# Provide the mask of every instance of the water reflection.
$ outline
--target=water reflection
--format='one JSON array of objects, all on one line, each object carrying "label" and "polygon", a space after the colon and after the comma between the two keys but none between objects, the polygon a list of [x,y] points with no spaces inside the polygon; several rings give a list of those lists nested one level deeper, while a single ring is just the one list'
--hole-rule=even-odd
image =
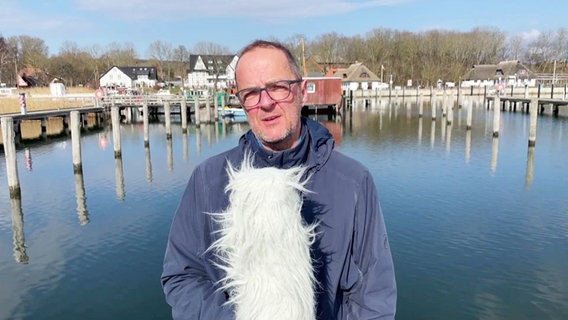
[{"label": "water reflection", "polygon": [[174,166],[173,153],[173,149],[172,140],[171,136],[166,139],[167,157],[167,167],[169,171],[173,171]]},{"label": "water reflection", "polygon": [[497,168],[498,153],[499,145],[499,138],[497,137],[493,137],[492,142],[491,162],[490,168],[492,173],[495,173]]},{"label": "water reflection", "polygon": [[431,126],[431,131],[430,140],[431,148],[434,148],[435,144],[436,127],[436,123],[433,119]]},{"label": "water reflection", "polygon": [[[467,130],[461,125],[459,112],[451,125],[421,118],[416,121],[407,120],[409,106],[373,99],[367,109],[350,108],[352,116],[342,117],[337,121],[322,121],[343,151],[355,154],[369,165],[372,173],[381,176],[377,183],[388,186],[382,189],[386,216],[391,227],[401,285],[401,319],[417,319],[405,316],[410,308],[404,302],[446,289],[453,297],[438,297],[428,303],[439,307],[414,308],[413,312],[423,314],[423,319],[443,319],[441,312],[456,306],[455,319],[482,318],[513,318],[522,312],[529,319],[566,318],[566,278],[565,273],[566,207],[558,198],[567,199],[561,187],[553,197],[550,186],[566,173],[551,174],[552,169],[564,169],[565,165],[550,157],[550,165],[535,168],[535,157],[549,155],[548,142],[554,140],[554,155],[562,155],[562,132],[543,132],[538,155],[533,148],[513,148],[510,137],[514,135],[525,143],[521,117],[515,118],[516,126],[504,120],[507,134],[495,139],[483,132],[485,109],[475,110],[472,130]],[[68,201],[55,200],[64,210],[45,209],[45,202],[30,185],[30,178],[51,178],[44,169],[50,164],[60,165],[62,150],[18,150],[19,165],[24,166],[22,159],[33,155],[34,171],[22,176],[23,187],[33,189],[34,199],[23,204],[26,212],[26,240],[24,234],[22,203],[17,199],[12,200],[13,250],[4,250],[1,284],[14,276],[15,287],[27,299],[14,307],[24,310],[32,299],[39,302],[29,319],[51,307],[56,300],[70,319],[88,304],[99,310],[105,310],[106,302],[120,300],[128,309],[142,304],[129,294],[133,288],[123,288],[125,270],[134,265],[145,276],[131,279],[142,287],[161,262],[164,239],[179,191],[178,187],[193,167],[189,157],[196,163],[236,141],[234,136],[214,148],[201,148],[201,135],[211,133],[211,126],[203,125],[188,134],[181,135],[182,147],[163,137],[162,126],[158,129],[152,131],[154,160],[149,146],[144,148],[146,164],[146,184],[141,161],[131,160],[141,157],[142,132],[124,130],[124,166],[127,174],[123,178],[122,157],[116,158],[114,162],[93,160],[91,150],[103,159],[113,150],[97,147],[104,134],[85,135],[83,142],[90,140],[85,157],[87,167],[104,163],[103,171],[87,170],[74,176],[75,198],[68,192],[72,179],[55,191],[66,194]],[[103,282],[105,288],[80,304],[67,294],[79,292],[73,283],[85,283],[87,273]],[[65,265],[66,269],[56,270],[62,276],[46,285],[37,281],[21,281],[32,268],[53,270],[54,265]],[[497,282],[491,275],[462,272],[464,264],[476,269],[484,265],[495,265],[515,279],[511,280],[499,272]],[[140,309],[156,311],[163,302],[154,280],[148,289],[139,291],[146,296],[155,294],[154,303]],[[215,124],[215,140],[240,130],[237,125]],[[100,197],[113,198],[112,179],[116,180],[116,198],[125,199],[125,183],[132,201],[100,201]],[[421,274],[434,274],[448,271],[450,281],[417,276]],[[75,217],[56,216],[57,212],[73,212],[75,204],[80,225],[89,224],[84,228],[79,228]],[[497,171],[498,151],[501,151],[502,171],[513,169],[513,174],[491,174]],[[114,213],[123,211],[126,207],[133,213],[116,219]],[[154,318],[167,318],[169,310],[159,310]],[[512,157],[520,160],[521,168],[508,165]],[[409,273],[425,282],[408,282]],[[416,116],[418,107],[411,103],[410,116]],[[388,117],[387,113],[394,117],[399,107],[402,113],[398,120]],[[94,179],[87,172],[106,172]],[[523,223],[530,225],[531,233],[518,225]],[[12,240],[8,237],[2,247],[10,247]],[[520,304],[511,303],[511,295],[519,299]],[[32,265],[20,266],[15,263],[28,263],[31,255]],[[104,243],[97,238],[100,233],[106,236]],[[558,260],[540,263],[551,256]],[[493,182],[498,183],[498,188],[487,188]],[[101,311],[92,318],[105,318]],[[127,256],[126,260],[117,262],[116,258]],[[472,277],[479,287],[471,287]],[[87,190],[91,203],[87,209]],[[491,173],[486,169],[490,158]],[[529,306],[518,309],[521,302]],[[451,185],[458,180],[461,186]],[[459,149],[465,144],[465,153]],[[523,181],[528,190],[522,190]]]},{"label": "water reflection", "polygon": [[152,173],[152,169],[151,156],[149,144],[145,144],[145,163],[146,181],[148,182],[152,182],[153,178]]},{"label": "water reflection", "polygon": [[466,164],[469,163],[471,156],[471,137],[472,135],[471,130],[467,130],[466,132],[465,145],[465,162]]},{"label": "water reflection", "polygon": [[85,225],[89,223],[89,214],[87,209],[86,200],[86,196],[84,184],[84,180],[82,170],[75,170],[74,175],[76,195],[77,213],[79,220],[80,225]]},{"label": "water reflection", "polygon": [[452,128],[453,127],[451,123],[447,125],[446,134],[446,151],[448,154],[451,150]]},{"label": "water reflection", "polygon": [[29,148],[25,148],[24,153],[25,166],[28,171],[32,171],[32,159],[31,152]]},{"label": "water reflection", "polygon": [[534,165],[535,147],[531,145],[528,149],[527,154],[527,162],[525,178],[525,184],[526,188],[531,186],[533,182]]},{"label": "water reflection", "polygon": [[24,223],[21,200],[21,196],[10,198],[12,213],[11,217],[12,221],[13,239],[13,250],[14,258],[17,263],[26,264],[29,262],[29,258],[26,252],[25,238],[24,231]]},{"label": "water reflection", "polygon": [[196,146],[198,155],[200,152],[201,154],[201,146],[202,148],[201,141],[201,129],[202,128],[198,127],[196,129]]},{"label": "water reflection", "polygon": [[183,132],[185,133],[182,133],[182,141],[183,159],[184,161],[188,161],[189,159],[189,153],[188,136],[187,132]]},{"label": "water reflection", "polygon": [[123,165],[122,156],[123,155],[119,154],[117,156],[115,152],[115,174],[116,192],[116,196],[118,200],[124,200],[125,198],[124,178],[123,173]]},{"label": "water reflection", "polygon": [[422,143],[422,139],[423,123],[423,119],[421,116],[418,120],[418,144],[421,145]]}]

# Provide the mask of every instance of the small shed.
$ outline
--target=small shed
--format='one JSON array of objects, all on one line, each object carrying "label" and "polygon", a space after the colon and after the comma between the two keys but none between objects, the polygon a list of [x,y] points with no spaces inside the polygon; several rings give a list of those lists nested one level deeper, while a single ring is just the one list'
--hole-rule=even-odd
[{"label": "small shed", "polygon": [[325,112],[331,112],[335,114],[340,106],[342,101],[342,95],[341,78],[337,77],[305,77],[304,79],[306,83],[306,92],[307,98],[304,104],[304,113]]}]

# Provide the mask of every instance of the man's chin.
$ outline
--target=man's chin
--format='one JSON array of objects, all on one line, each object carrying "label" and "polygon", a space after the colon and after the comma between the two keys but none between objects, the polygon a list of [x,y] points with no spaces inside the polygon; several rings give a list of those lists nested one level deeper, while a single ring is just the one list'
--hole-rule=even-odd
[{"label": "man's chin", "polygon": [[273,151],[280,151],[288,149],[292,147],[292,144],[289,137],[284,138],[284,140],[281,136],[280,138],[268,139],[262,139],[260,140],[263,145],[267,148]]}]

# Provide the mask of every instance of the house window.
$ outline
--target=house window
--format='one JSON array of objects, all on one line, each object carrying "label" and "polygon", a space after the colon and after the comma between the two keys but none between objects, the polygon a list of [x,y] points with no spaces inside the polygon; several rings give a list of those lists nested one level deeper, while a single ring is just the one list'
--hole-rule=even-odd
[{"label": "house window", "polygon": [[502,69],[497,69],[496,71],[496,75],[504,75],[504,73]]},{"label": "house window", "polygon": [[362,72],[360,75],[361,78],[368,78],[370,77],[368,73],[366,72]]},{"label": "house window", "polygon": [[308,82],[306,87],[307,93],[315,93],[316,91],[316,84],[312,82]]}]

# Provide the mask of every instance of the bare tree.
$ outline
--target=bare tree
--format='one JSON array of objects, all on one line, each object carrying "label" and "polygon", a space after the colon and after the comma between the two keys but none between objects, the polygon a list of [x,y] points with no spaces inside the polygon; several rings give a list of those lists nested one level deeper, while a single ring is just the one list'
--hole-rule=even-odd
[{"label": "bare tree", "polygon": [[179,78],[183,82],[184,77],[187,73],[187,66],[189,62],[189,58],[190,54],[188,49],[183,45],[179,45],[178,47],[173,49],[172,54],[172,63],[174,64],[173,68],[174,72],[174,78]]},{"label": "bare tree", "polygon": [[24,67],[40,68],[45,65],[48,59],[48,48],[43,39],[24,35],[14,37],[14,41],[15,41],[18,48],[18,55],[20,55],[20,59],[23,66]]},{"label": "bare tree", "polygon": [[7,79],[12,78],[9,80],[15,80],[15,76],[6,76],[8,75],[12,75],[14,71],[15,53],[15,48],[10,47],[8,43],[4,37],[0,35],[0,83],[3,83],[7,81]]},{"label": "bare tree", "polygon": [[138,55],[135,48],[133,43],[129,42],[121,44],[116,42],[113,42],[108,45],[105,53],[101,57],[105,69],[109,69],[113,66],[135,66]]},{"label": "bare tree", "polygon": [[168,80],[171,80],[171,77],[169,73],[170,69],[169,68],[168,61],[172,61],[172,52],[173,54],[172,44],[158,40],[150,44],[147,52],[148,56],[156,62],[158,69],[158,73],[160,74],[160,78],[164,81],[166,80],[166,74],[165,70],[167,70],[167,76]]}]

